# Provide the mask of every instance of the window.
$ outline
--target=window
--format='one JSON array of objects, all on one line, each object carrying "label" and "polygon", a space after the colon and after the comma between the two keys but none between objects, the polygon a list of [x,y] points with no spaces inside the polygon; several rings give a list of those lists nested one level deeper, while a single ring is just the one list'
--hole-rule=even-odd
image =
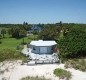
[{"label": "window", "polygon": [[51,50],[53,50],[55,48],[52,46]]},{"label": "window", "polygon": [[40,53],[47,53],[47,47],[40,47]]},{"label": "window", "polygon": [[33,47],[33,50],[35,50],[35,47]]}]

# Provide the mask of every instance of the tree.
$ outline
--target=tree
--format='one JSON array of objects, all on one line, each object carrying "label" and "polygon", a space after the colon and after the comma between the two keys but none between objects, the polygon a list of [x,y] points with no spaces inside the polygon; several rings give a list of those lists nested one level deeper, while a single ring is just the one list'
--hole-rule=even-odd
[{"label": "tree", "polygon": [[19,27],[13,27],[8,30],[8,33],[12,35],[13,38],[21,38],[26,36],[26,31],[23,26]]},{"label": "tree", "polygon": [[47,40],[57,40],[58,35],[57,28],[55,27],[45,27],[43,31],[41,33],[40,31],[39,37],[40,39]]},{"label": "tree", "polygon": [[34,41],[37,37],[35,39],[36,34],[37,36],[39,32],[36,30],[33,31],[34,39]]},{"label": "tree", "polygon": [[59,25],[60,23],[60,27],[62,27],[62,21],[60,21]]},{"label": "tree", "polygon": [[24,38],[26,35],[26,30],[22,29],[21,28],[19,34],[21,39],[22,37],[23,39],[22,45],[23,44],[25,44]]},{"label": "tree", "polygon": [[13,38],[19,38],[19,28],[15,27],[12,27],[12,28],[8,30],[8,33],[12,35]]},{"label": "tree", "polygon": [[8,29],[8,34],[11,35],[12,33],[11,28]]},{"label": "tree", "polygon": [[19,33],[20,38],[21,37],[25,37],[27,32],[26,31],[24,28],[20,28]]},{"label": "tree", "polygon": [[23,27],[26,31],[28,28],[28,23],[24,21],[23,23]]},{"label": "tree", "polygon": [[6,30],[4,29],[3,29],[2,28],[1,33],[3,35],[3,39],[5,34],[6,34]]},{"label": "tree", "polygon": [[2,35],[0,33],[0,45],[2,43],[1,38],[2,40]]},{"label": "tree", "polygon": [[60,53],[60,57],[65,58],[73,58],[82,57],[86,57],[86,27],[74,26],[70,28],[66,35],[65,34],[63,38],[59,40],[59,45]]}]

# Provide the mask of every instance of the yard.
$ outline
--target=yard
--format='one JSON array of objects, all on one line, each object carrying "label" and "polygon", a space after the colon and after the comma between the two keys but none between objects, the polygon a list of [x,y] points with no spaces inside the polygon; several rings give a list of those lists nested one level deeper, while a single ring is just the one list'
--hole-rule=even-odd
[{"label": "yard", "polygon": [[[10,60],[11,59],[22,59],[20,60],[26,59],[26,57],[20,54],[18,50],[17,52],[16,49],[22,50],[21,49],[24,47],[20,45],[23,41],[23,38],[20,39],[12,38],[8,35],[6,35],[4,36],[6,37],[1,39],[2,43],[0,45],[0,62],[8,59]],[[34,39],[34,36],[36,40],[37,36],[38,35],[33,36],[35,35],[31,35],[29,36],[24,38],[24,43],[28,43],[32,40]],[[19,44],[20,46],[18,49]]]},{"label": "yard", "polygon": [[[19,39],[13,38],[9,38],[7,34],[6,37],[0,40],[3,42],[0,44],[0,50],[3,49],[11,49],[16,50],[17,46],[18,46],[23,42],[23,38]],[[30,36],[24,38],[24,42],[27,43],[28,43],[32,40],[34,39],[34,35],[30,35]],[[37,38],[37,35],[35,35],[35,38]]]}]

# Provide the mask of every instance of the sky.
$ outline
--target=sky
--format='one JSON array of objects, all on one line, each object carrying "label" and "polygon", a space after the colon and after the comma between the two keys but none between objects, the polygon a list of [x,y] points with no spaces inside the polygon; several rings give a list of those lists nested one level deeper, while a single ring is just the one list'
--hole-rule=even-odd
[{"label": "sky", "polygon": [[0,23],[5,24],[9,23],[16,24],[23,23],[25,21],[31,24],[46,23],[56,23],[62,21],[64,23],[86,23],[86,0],[0,0]]}]

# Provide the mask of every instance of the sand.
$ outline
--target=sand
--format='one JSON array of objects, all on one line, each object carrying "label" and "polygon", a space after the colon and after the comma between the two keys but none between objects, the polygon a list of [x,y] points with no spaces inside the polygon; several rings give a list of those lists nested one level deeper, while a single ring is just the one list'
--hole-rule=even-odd
[{"label": "sand", "polygon": [[[0,76],[0,80],[2,80],[2,78],[6,79],[7,80],[19,80],[23,77],[30,76],[44,76],[44,77],[49,79],[52,80],[58,80],[60,79],[53,74],[53,70],[56,68],[60,68],[64,69],[66,68],[64,68],[64,64],[45,64],[41,65],[43,64],[37,65],[30,65],[24,64],[26,65],[21,65],[21,61],[19,60],[17,61],[5,61],[2,63],[0,63],[0,72],[1,70]],[[84,72],[77,70],[70,68],[72,69],[66,69],[66,70],[70,71],[72,74],[72,78],[69,80],[86,80],[86,72]]]}]

